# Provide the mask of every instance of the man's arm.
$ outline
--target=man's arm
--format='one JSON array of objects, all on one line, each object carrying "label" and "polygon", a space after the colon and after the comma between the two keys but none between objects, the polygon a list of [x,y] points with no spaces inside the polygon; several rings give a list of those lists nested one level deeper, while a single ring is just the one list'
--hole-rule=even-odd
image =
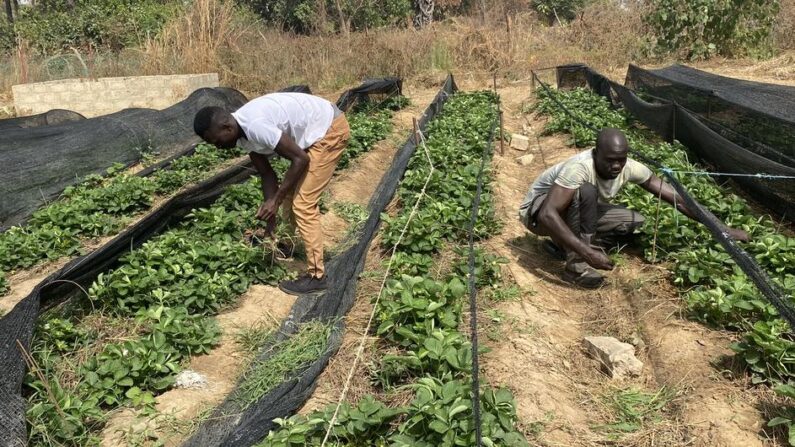
[{"label": "man's arm", "polygon": [[272,197],[274,197],[279,186],[277,177],[266,155],[253,152],[249,153],[251,161],[261,178],[263,197],[265,201]]},{"label": "man's arm", "polygon": [[612,262],[603,252],[595,250],[585,243],[572,232],[562,217],[567,211],[572,202],[576,190],[567,188],[554,184],[551,188],[538,214],[538,221],[543,226],[556,242],[577,253],[592,267],[605,270],[609,270],[613,268]]},{"label": "man's arm", "polygon": [[271,184],[267,185],[270,190],[266,191],[265,178],[263,175],[263,193],[266,194],[265,202],[260,208],[257,214],[257,218],[262,219],[270,219],[275,216],[278,209],[285,198],[296,186],[301,177],[304,175],[309,165],[309,156],[290,137],[283,133],[276,147],[274,148],[276,153],[290,161],[290,166],[286,172],[281,185],[277,184],[275,173],[269,163],[270,171],[273,175],[273,181],[276,185],[275,192],[270,195]]},{"label": "man's arm", "polygon": [[[673,206],[680,212],[694,221],[701,223],[693,212],[686,205],[681,197],[677,193],[672,186],[655,175],[653,173],[650,178],[645,182],[640,184],[640,186],[655,196],[660,198]],[[751,239],[745,231],[728,227],[724,224],[726,231],[733,239],[745,242]]]}]

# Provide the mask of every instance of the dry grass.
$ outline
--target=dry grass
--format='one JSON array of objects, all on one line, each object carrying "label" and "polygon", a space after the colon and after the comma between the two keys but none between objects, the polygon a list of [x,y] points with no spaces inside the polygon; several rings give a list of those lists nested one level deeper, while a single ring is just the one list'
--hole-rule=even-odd
[{"label": "dry grass", "polygon": [[636,56],[640,30],[640,15],[635,11],[625,11],[603,3],[585,11],[581,18],[569,25],[550,27],[542,24],[534,14],[528,12],[524,1],[496,2],[486,13],[450,19],[423,30],[392,28],[341,35],[295,35],[267,27],[250,15],[237,10],[232,0],[196,0],[184,13],[167,24],[162,33],[146,42],[141,49],[128,49],[116,54],[74,51],[44,58],[36,56],[22,46],[20,51],[0,65],[0,91],[8,91],[11,84],[69,77],[89,77],[210,72],[220,72],[223,84],[251,93],[266,91],[296,83],[305,83],[319,90],[333,90],[354,83],[367,76],[390,75],[418,77],[449,71],[472,73],[499,71],[510,79],[525,78],[533,66],[551,65],[578,60],[603,68],[624,64]]},{"label": "dry grass", "polygon": [[[159,35],[150,39],[140,48],[125,49],[119,53],[71,50],[58,55],[36,56],[24,45],[0,62],[0,108],[9,98],[11,84],[74,77],[90,77],[219,72],[224,85],[234,87],[248,94],[255,94],[298,83],[309,84],[315,91],[332,91],[355,83],[365,77],[394,75],[422,80],[449,71],[461,74],[488,74],[495,71],[508,79],[526,79],[531,68],[583,61],[608,74],[616,74],[630,62],[647,63],[642,46],[645,29],[641,19],[643,12],[642,5],[624,10],[613,1],[598,1],[590,5],[571,24],[548,26],[529,8],[529,0],[504,0],[478,3],[471,7],[470,16],[451,18],[425,29],[390,28],[346,34],[295,35],[266,26],[250,13],[240,11],[233,0],[196,0],[180,15],[167,24]],[[790,31],[795,25],[795,0],[783,0],[774,35],[775,47],[781,49],[795,49],[795,38]]]},{"label": "dry grass", "polygon": [[792,31],[795,26],[795,0],[780,0],[781,8],[775,24],[773,36],[774,44],[774,48],[782,50],[791,50],[795,49],[795,35]]}]

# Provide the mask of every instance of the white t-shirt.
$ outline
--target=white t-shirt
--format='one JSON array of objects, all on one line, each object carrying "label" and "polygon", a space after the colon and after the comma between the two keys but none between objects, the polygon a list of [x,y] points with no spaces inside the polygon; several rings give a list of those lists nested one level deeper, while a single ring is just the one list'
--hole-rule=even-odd
[{"label": "white t-shirt", "polygon": [[292,93],[273,93],[251,100],[232,114],[247,137],[238,139],[238,146],[247,151],[271,156],[283,133],[287,133],[304,151],[324,137],[331,125],[335,114],[335,106],[325,99],[308,94]]},{"label": "white t-shirt", "polygon": [[617,195],[622,187],[628,182],[639,184],[646,182],[652,175],[652,171],[644,164],[628,158],[624,167],[616,179],[603,179],[598,176],[595,169],[593,158],[593,150],[587,150],[573,156],[544,171],[532,185],[520,208],[520,215],[526,217],[527,210],[537,196],[548,193],[554,183],[568,189],[577,189],[587,182],[596,186],[600,201],[608,202]]}]

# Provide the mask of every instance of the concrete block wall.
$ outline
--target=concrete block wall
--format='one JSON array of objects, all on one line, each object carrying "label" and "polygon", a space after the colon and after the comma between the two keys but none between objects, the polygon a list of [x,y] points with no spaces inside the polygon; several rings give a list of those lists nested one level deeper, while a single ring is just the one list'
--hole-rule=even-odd
[{"label": "concrete block wall", "polygon": [[54,109],[65,109],[75,111],[87,117],[99,116],[111,113],[127,108],[145,108],[162,109],[182,100],[195,90],[204,87],[218,87],[219,81],[217,72],[201,74],[122,77],[88,79],[78,78],[17,85],[12,86],[15,110],[18,116],[23,116],[41,113]]}]

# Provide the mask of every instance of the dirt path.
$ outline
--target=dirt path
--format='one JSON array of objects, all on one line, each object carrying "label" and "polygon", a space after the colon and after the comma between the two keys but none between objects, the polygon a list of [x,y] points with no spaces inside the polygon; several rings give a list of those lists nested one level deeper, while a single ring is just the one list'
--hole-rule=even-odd
[{"label": "dirt path", "polygon": [[[763,391],[749,391],[744,377],[726,381],[723,359],[730,354],[731,334],[712,330],[682,318],[677,293],[670,285],[662,268],[646,264],[633,255],[621,255],[626,262],[611,274],[607,287],[590,292],[572,288],[557,279],[563,264],[551,260],[516,219],[516,209],[534,178],[547,167],[573,154],[563,136],[537,137],[543,123],[524,116],[521,111],[530,90],[527,86],[516,91],[509,86],[501,91],[508,130],[530,135],[533,163],[523,167],[514,160],[522,152],[507,150],[505,156],[495,155],[497,209],[505,224],[504,233],[488,242],[490,248],[510,260],[507,269],[511,278],[523,292],[520,300],[484,306],[480,324],[485,330],[483,336],[493,351],[485,356],[484,367],[487,378],[494,384],[505,384],[515,392],[520,418],[532,443],[553,446],[588,446],[616,442],[600,426],[613,420],[616,414],[603,402],[622,390],[635,389],[653,392],[664,386],[674,394],[656,423],[621,437],[618,445],[701,446],[753,446],[766,444],[759,434],[764,420],[757,406]],[[582,338],[589,335],[608,335],[635,344],[638,357],[645,365],[639,378],[617,382],[600,373],[595,362],[585,355],[581,346]],[[496,335],[488,336],[494,329],[494,318],[502,321]]]}]

